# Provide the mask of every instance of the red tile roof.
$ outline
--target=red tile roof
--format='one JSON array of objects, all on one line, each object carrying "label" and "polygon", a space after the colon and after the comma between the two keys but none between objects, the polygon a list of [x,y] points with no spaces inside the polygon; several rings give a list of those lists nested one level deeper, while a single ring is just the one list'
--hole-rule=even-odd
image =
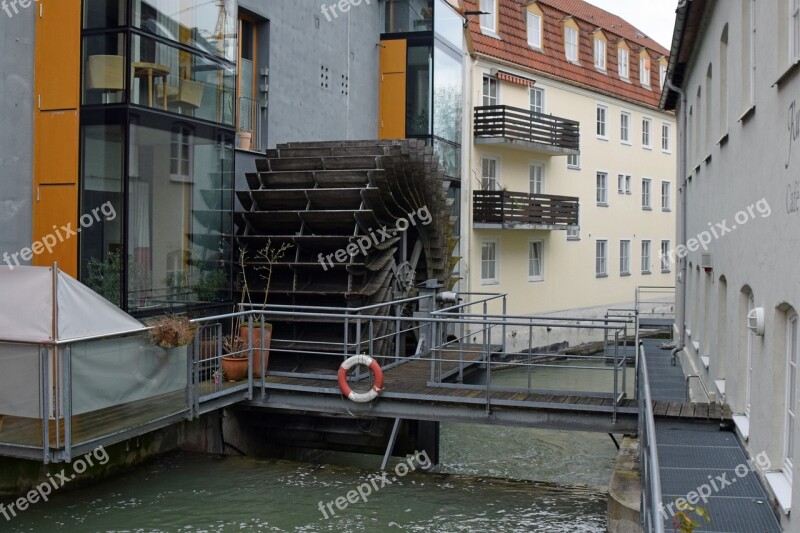
[{"label": "red tile roof", "polygon": [[[530,0],[499,0],[498,33],[500,39],[481,33],[479,16],[470,17],[470,29],[473,46],[473,52],[501,60],[540,74],[657,109],[660,97],[660,76],[658,58],[668,55],[668,51],[623,19],[582,0],[538,0],[537,4],[544,14],[543,29],[543,51],[533,50],[527,43],[527,25],[525,12]],[[567,61],[564,48],[564,20],[571,16],[580,28],[579,65]],[[595,69],[593,54],[593,32],[601,28],[609,42],[607,49],[607,68],[605,74]],[[629,82],[621,80],[618,74],[616,43],[623,37],[630,48]],[[647,49],[651,62],[651,84],[650,89],[641,86],[639,82],[639,53],[643,48]],[[465,10],[479,10],[479,0],[465,0]]]}]

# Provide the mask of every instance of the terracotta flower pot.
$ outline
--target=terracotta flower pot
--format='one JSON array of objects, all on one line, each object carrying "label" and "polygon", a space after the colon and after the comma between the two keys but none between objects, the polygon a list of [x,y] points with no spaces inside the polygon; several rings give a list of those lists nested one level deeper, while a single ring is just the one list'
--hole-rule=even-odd
[{"label": "terracotta flower pot", "polygon": [[[264,368],[268,369],[269,354],[272,332],[272,324],[264,324],[263,333],[262,337],[262,327],[254,325],[252,334],[253,336],[253,371],[255,377],[261,377],[261,370],[262,366],[261,361],[264,357]],[[248,326],[241,326],[239,334],[242,339],[247,343],[249,336],[249,330]]]},{"label": "terracotta flower pot", "polygon": [[228,381],[241,381],[248,378],[248,358],[240,358],[227,356],[223,356],[221,360],[222,367],[225,377]]}]

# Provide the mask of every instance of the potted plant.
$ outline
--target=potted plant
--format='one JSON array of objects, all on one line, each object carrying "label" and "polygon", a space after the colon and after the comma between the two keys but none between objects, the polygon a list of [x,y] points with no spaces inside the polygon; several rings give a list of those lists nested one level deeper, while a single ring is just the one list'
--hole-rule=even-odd
[{"label": "potted plant", "polygon": [[[264,297],[261,306],[266,307],[268,299],[274,265],[278,262],[293,245],[286,242],[275,248],[269,239],[266,245],[263,249],[257,251],[256,258],[261,265],[253,268],[264,282]],[[252,321],[252,336],[254,352],[254,360],[253,367],[255,376],[261,377],[262,357],[264,358],[264,368],[267,368],[272,334],[272,325],[258,317]],[[245,269],[247,253],[246,248],[242,248],[239,259],[239,266],[241,270],[242,282],[242,294],[241,303],[253,304],[250,292],[250,288],[247,278]],[[246,345],[251,335],[249,323],[244,321],[240,315],[234,329]]]},{"label": "potted plant", "polygon": [[250,150],[252,142],[252,132],[246,131],[239,131],[239,144],[238,148],[242,150]]},{"label": "potted plant", "polygon": [[168,316],[158,318],[150,322],[149,340],[153,344],[167,350],[175,348],[187,346],[193,342],[197,326],[189,321],[187,317]]},{"label": "potted plant", "polygon": [[223,337],[222,342],[223,350],[225,354],[221,359],[222,373],[223,377],[229,381],[240,381],[247,378],[248,372],[248,358],[247,345],[246,341],[239,336],[234,334]]}]

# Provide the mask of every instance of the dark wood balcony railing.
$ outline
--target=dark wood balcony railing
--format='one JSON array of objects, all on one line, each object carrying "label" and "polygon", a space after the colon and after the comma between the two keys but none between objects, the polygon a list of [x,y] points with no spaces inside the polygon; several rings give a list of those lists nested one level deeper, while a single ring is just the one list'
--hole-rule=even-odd
[{"label": "dark wood balcony railing", "polygon": [[577,226],[579,222],[579,199],[575,197],[544,195],[535,195],[505,191],[474,191],[473,216],[474,223],[485,224],[498,224],[510,227],[517,225],[548,226],[561,226],[565,230],[569,226]]},{"label": "dark wood balcony railing", "polygon": [[514,141],[524,141],[568,151],[579,151],[580,127],[578,122],[550,115],[543,114],[520,108],[502,105],[476,107],[474,119],[474,134],[476,139],[495,138],[502,138]]}]

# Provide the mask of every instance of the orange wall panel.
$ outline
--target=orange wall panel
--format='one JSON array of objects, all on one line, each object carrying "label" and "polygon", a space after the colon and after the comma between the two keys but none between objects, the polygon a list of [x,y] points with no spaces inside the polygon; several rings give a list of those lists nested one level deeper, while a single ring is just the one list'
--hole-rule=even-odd
[{"label": "orange wall panel", "polygon": [[34,148],[34,155],[36,179],[36,184],[77,184],[79,157],[79,115],[77,110],[71,111],[37,112],[35,118],[36,141]]},{"label": "orange wall panel", "polygon": [[[32,262],[34,266],[50,266],[57,261],[60,269],[72,276],[77,278],[78,272],[78,235],[72,235],[62,227],[70,225],[69,230],[78,231],[78,190],[76,185],[43,185],[38,187],[34,223],[34,243],[41,241],[52,243],[50,247],[52,252],[45,249],[39,254],[33,256]],[[41,247],[35,246],[41,251]]]},{"label": "orange wall panel", "polygon": [[406,80],[407,58],[407,42],[403,40],[387,40],[381,42],[380,63],[379,123],[379,139],[388,139],[405,138],[406,134],[405,122],[406,118]]},{"label": "orange wall panel", "polygon": [[81,25],[81,0],[38,0],[36,7],[39,11],[36,18],[35,83],[35,95],[40,99],[35,106],[42,110],[55,110],[78,109],[80,99],[81,45],[80,31]]},{"label": "orange wall panel", "polygon": [[[49,266],[56,260],[62,270],[73,276],[78,274],[78,236],[65,237],[68,232],[60,228],[70,224],[74,231],[78,222],[79,120],[81,58],[81,0],[38,0],[36,18],[34,93],[35,100],[34,113],[33,243],[39,253],[32,256],[32,265]],[[39,242],[53,242],[54,237],[57,242],[46,251]]]}]

